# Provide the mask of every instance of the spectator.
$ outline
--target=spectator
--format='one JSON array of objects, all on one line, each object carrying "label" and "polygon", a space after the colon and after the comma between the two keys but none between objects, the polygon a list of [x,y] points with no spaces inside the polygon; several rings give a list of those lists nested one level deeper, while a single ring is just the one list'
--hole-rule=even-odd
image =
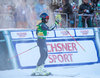
[{"label": "spectator", "polygon": [[91,0],[91,1],[93,4],[93,8],[95,8],[100,0]]},{"label": "spectator", "polygon": [[48,13],[48,9],[47,5],[46,5],[44,0],[38,0],[36,5],[35,6],[35,10],[37,14],[37,19],[40,20],[39,15],[43,13],[44,12]]},{"label": "spectator", "polygon": [[51,21],[47,24],[51,24],[52,23],[53,25],[54,21],[53,18],[54,20],[53,15],[50,8],[49,7],[45,2],[45,0],[38,0],[37,3],[34,8],[36,10],[34,10],[36,13],[37,21],[37,25],[41,20],[39,16],[40,15],[45,12],[46,13],[49,15],[50,15],[50,20],[48,21]]},{"label": "spectator", "polygon": [[30,13],[30,7],[27,5],[26,0],[21,0],[21,1],[17,7],[16,6],[15,15],[15,19],[17,28],[27,28],[28,24],[29,17]]},{"label": "spectator", "polygon": [[[74,25],[73,16],[74,18],[73,13],[73,12],[71,4],[70,5],[69,0],[62,0],[63,5],[62,9],[62,13],[66,13],[68,16],[68,18],[70,21],[71,26],[69,27],[73,27]],[[66,20],[65,16],[62,16],[64,20]]]},{"label": "spectator", "polygon": [[0,28],[15,28],[14,18],[13,13],[13,7],[15,7],[10,4],[5,3],[1,5],[0,8],[0,25],[1,27]]},{"label": "spectator", "polygon": [[36,18],[36,14],[34,5],[36,4],[32,3],[30,6],[31,11],[30,14],[30,20],[28,20],[29,22],[28,21],[29,25],[29,29],[30,28],[36,29],[36,20],[37,22]]},{"label": "spectator", "polygon": [[72,9],[74,11],[77,9],[77,5],[74,1],[71,3]]},{"label": "spectator", "polygon": [[6,10],[8,10],[9,18],[9,23],[11,28],[15,28],[15,27],[14,14],[15,9],[14,5],[10,5],[12,4],[8,5],[8,9]]},{"label": "spectator", "polygon": [[[92,14],[93,12],[93,8],[92,10],[91,4],[90,6],[88,0],[82,0],[82,3],[79,7],[79,12],[77,13],[82,14]],[[92,27],[92,21],[90,16],[87,21],[88,27]],[[85,27],[85,19],[84,18],[88,18],[86,16],[83,18],[82,16],[82,26]]]}]

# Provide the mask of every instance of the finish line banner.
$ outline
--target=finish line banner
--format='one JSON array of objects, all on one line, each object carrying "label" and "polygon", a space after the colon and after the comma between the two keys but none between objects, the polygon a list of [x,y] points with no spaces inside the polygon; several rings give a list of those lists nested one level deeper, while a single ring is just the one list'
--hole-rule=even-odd
[{"label": "finish line banner", "polygon": [[[71,65],[90,64],[98,62],[98,53],[96,45],[95,40],[94,30],[92,29],[71,29],[67,30],[59,29],[60,30],[49,31],[48,33],[47,40],[48,56],[48,57],[45,63],[47,67],[52,66],[64,66]],[[39,49],[39,47],[32,48],[33,47],[37,45],[36,41],[37,39],[35,32],[37,31],[29,30],[18,30],[16,31],[10,31],[11,38],[13,45],[15,49],[16,54],[19,56],[16,57],[19,67],[22,68],[31,68],[35,67],[37,63],[40,56]],[[18,55],[19,54],[21,54],[22,55]],[[32,49],[30,49],[31,47]],[[24,53],[22,54],[20,53]]]}]

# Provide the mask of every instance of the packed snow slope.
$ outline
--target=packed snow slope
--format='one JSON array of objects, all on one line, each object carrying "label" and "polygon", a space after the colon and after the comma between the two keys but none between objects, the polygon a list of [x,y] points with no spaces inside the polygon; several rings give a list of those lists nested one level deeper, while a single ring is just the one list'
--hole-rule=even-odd
[{"label": "packed snow slope", "polygon": [[34,70],[35,69],[18,69],[10,70],[0,71],[0,78],[100,78],[100,64],[98,63],[96,64],[88,65],[74,66],[68,66],[56,67],[52,67],[46,68],[48,71],[53,72],[51,73],[55,75],[51,76],[37,76],[33,77],[35,76],[30,76],[31,74]]}]

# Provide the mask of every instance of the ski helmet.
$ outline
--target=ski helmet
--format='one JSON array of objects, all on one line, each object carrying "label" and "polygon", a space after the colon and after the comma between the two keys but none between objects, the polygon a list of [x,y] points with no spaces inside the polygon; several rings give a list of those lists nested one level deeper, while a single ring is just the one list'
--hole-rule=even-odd
[{"label": "ski helmet", "polygon": [[49,22],[45,20],[50,18],[49,17],[47,13],[42,13],[40,16],[40,17],[42,21],[42,22],[46,23]]},{"label": "ski helmet", "polygon": [[42,13],[40,16],[40,17],[42,20],[49,19],[49,17],[47,13]]}]

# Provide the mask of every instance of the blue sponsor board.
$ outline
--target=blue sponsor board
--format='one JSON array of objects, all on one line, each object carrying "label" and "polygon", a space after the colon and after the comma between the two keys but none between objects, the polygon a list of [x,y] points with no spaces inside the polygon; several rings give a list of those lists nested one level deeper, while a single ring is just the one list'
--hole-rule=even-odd
[{"label": "blue sponsor board", "polygon": [[[46,61],[46,67],[56,66],[60,66],[75,65],[83,65],[97,63],[98,61],[98,52],[97,47],[95,41],[95,37],[94,30],[92,29],[68,29],[70,30],[58,29],[60,30],[55,30],[51,32],[50,31],[48,32],[47,41],[48,53],[48,57]],[[16,57],[18,64],[20,68],[31,68],[35,67],[39,58],[39,50],[38,46],[34,48],[32,48],[32,47],[36,46],[36,40],[37,38],[35,32],[37,31],[31,30],[24,30],[20,31],[16,30],[18,31],[10,31],[11,40],[15,51],[17,56]]]}]

